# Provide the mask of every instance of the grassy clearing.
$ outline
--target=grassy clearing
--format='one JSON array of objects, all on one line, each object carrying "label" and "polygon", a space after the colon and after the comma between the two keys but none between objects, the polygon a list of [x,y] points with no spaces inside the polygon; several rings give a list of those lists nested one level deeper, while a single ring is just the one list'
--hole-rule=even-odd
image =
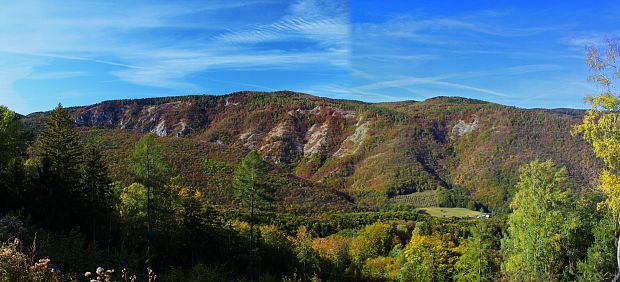
[{"label": "grassy clearing", "polygon": [[477,211],[473,211],[465,208],[452,208],[432,207],[428,207],[426,208],[421,208],[420,210],[432,216],[437,217],[452,217],[459,218],[474,217],[483,213]]}]

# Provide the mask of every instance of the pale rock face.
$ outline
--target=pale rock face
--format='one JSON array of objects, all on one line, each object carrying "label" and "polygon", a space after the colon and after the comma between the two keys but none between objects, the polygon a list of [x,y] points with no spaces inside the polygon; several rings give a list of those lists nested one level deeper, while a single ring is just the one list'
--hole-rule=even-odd
[{"label": "pale rock face", "polygon": [[321,106],[317,106],[312,109],[308,110],[304,109],[298,109],[289,111],[288,114],[292,116],[297,115],[308,115],[308,114],[312,115],[316,115],[320,113],[320,112],[325,108]]},{"label": "pale rock face", "polygon": [[360,145],[367,135],[367,133],[370,128],[370,121],[363,122],[365,123],[360,124],[361,121],[359,121],[357,126],[355,132],[346,138],[343,142],[340,147],[332,156],[339,158],[350,154],[354,154],[358,150]]},{"label": "pale rock face", "polygon": [[259,151],[262,155],[269,156],[276,164],[279,163],[291,161],[294,154],[292,154],[291,150],[295,151],[299,151],[299,137],[293,122],[288,120],[279,124],[270,130],[265,136],[262,141],[262,145],[259,149]]},{"label": "pale rock face", "polygon": [[320,113],[324,108],[323,106],[316,106],[316,107],[309,111],[307,111],[311,114],[316,115]]},{"label": "pale rock face", "polygon": [[247,131],[247,132],[240,134],[239,137],[240,140],[244,141],[244,142],[243,146],[250,149],[254,149],[256,148],[258,144],[262,139],[263,134],[257,132]]},{"label": "pale rock face", "polygon": [[357,117],[356,113],[354,112],[345,112],[343,115],[344,118],[349,119],[353,119]]},{"label": "pale rock face", "polygon": [[239,139],[244,141],[248,139],[253,133],[251,131],[247,131],[249,132],[242,133],[239,135]]},{"label": "pale rock face", "polygon": [[156,127],[154,130],[152,130],[150,131],[160,137],[167,136],[167,129],[165,123],[165,121],[161,121]]},{"label": "pale rock face", "polygon": [[289,136],[291,131],[292,131],[292,124],[287,121],[279,124],[270,131],[264,140],[268,142],[274,139],[283,138]]},{"label": "pale rock face", "polygon": [[[160,136],[173,136],[182,137],[186,135],[192,130],[187,124],[187,118],[182,118],[179,120],[175,120],[175,115],[182,113],[193,105],[189,102],[179,101],[144,107],[133,105],[124,105],[113,107],[106,106],[106,104],[98,104],[85,109],[83,111],[76,113],[75,122],[80,125],[99,126],[104,125],[110,128],[131,129],[138,130],[141,132],[150,132]],[[166,125],[166,121],[176,123],[173,125]]]},{"label": "pale rock face", "polygon": [[240,103],[236,102],[230,102],[230,100],[229,100],[230,98],[226,98],[225,101],[225,107],[232,106],[230,105],[235,106],[239,104]]},{"label": "pale rock face", "polygon": [[459,137],[469,133],[477,129],[478,127],[478,118],[474,114],[473,118],[474,118],[473,122],[469,123],[467,123],[463,120],[459,120],[456,125],[452,128],[451,133],[451,137]]},{"label": "pale rock face", "polygon": [[321,124],[313,124],[310,128],[306,133],[306,139],[307,141],[303,149],[304,155],[306,157],[321,151],[327,143],[327,134],[329,127],[328,123]]},{"label": "pale rock face", "polygon": [[309,110],[301,109],[292,110],[288,111],[288,115],[293,116],[304,116],[311,115],[316,116],[326,111],[332,111],[332,116],[340,116],[346,119],[356,118],[357,116],[354,111],[347,111],[339,109],[332,108],[332,107],[317,106]]},{"label": "pale rock face", "polygon": [[365,122],[357,127],[355,131],[352,135],[348,136],[346,140],[354,143],[357,144],[361,142],[370,128],[370,124],[369,122]]},{"label": "pale rock face", "polygon": [[278,148],[280,148],[284,146],[285,145],[284,142],[280,141],[276,141],[274,142],[268,143],[260,147],[258,151],[262,153],[263,154],[268,155]]}]

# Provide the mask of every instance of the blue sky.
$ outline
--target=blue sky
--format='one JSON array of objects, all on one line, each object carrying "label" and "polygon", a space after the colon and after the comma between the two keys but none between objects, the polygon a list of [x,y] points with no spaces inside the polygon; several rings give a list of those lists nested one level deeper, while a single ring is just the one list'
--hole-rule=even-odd
[{"label": "blue sky", "polygon": [[222,1],[64,1],[22,0],[3,3],[0,12],[0,103],[22,113],[51,109],[58,101],[67,106],[92,104],[103,100],[193,94],[222,94],[242,90],[294,90],[322,96],[370,101],[422,100],[441,95],[470,97],[521,107],[584,107],[582,97],[595,91],[586,81],[587,71],[584,64],[584,46],[603,43],[605,38],[620,37],[620,4],[610,1],[583,2],[579,1],[461,1],[373,1],[307,0],[285,1],[272,0]]},{"label": "blue sky", "polygon": [[427,1],[419,0],[395,2],[377,7],[376,1],[358,1],[352,7],[352,93],[371,101],[411,99],[420,100],[442,95],[474,98],[527,108],[538,107],[552,108],[561,107],[584,108],[583,97],[596,91],[587,81],[588,70],[585,65],[585,45],[602,45],[608,39],[620,36],[620,1]]}]

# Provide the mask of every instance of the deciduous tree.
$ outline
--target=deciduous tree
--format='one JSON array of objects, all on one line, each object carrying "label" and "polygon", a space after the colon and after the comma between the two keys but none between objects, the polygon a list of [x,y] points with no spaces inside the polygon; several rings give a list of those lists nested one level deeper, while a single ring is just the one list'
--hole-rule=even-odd
[{"label": "deciduous tree", "polygon": [[566,256],[562,246],[567,242],[569,234],[575,229],[576,223],[574,216],[570,213],[571,207],[566,188],[567,182],[567,171],[563,168],[558,168],[550,161],[542,162],[534,161],[520,168],[520,181],[516,184],[517,191],[510,204],[513,211],[508,218],[508,225],[506,237],[502,240],[502,249],[504,253],[504,261],[502,268],[512,281],[550,281],[559,279]]},{"label": "deciduous tree", "polygon": [[0,211],[6,211],[10,209],[18,207],[18,195],[23,183],[23,171],[22,162],[26,147],[25,136],[19,117],[16,113],[3,106],[0,106]]},{"label": "deciduous tree", "polygon": [[448,239],[435,236],[414,235],[406,246],[403,252],[406,260],[405,264],[401,270],[399,276],[399,281],[450,281],[452,277],[453,267],[457,258],[453,242]]},{"label": "deciduous tree", "polygon": [[[609,208],[613,214],[618,214],[618,222],[620,222],[620,99],[616,88],[620,79],[620,70],[617,64],[620,48],[617,41],[610,41],[605,51],[595,47],[588,48],[587,64],[593,74],[588,78],[600,88],[600,94],[592,96],[587,96],[585,100],[590,104],[590,108],[586,113],[582,123],[573,128],[573,134],[581,136],[592,145],[595,155],[603,161],[604,169],[599,178],[600,182],[598,189],[605,193],[607,197],[605,201],[600,204],[599,208]],[[620,237],[617,246],[617,257],[618,269],[613,281],[620,279]]]}]

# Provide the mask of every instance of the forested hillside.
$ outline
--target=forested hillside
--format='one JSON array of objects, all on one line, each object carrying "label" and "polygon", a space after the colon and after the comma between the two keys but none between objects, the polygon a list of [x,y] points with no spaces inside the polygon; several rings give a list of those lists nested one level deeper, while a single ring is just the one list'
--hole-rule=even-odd
[{"label": "forested hillside", "polygon": [[[70,116],[79,128],[79,134],[86,142],[100,145],[114,177],[129,185],[131,179],[126,173],[128,164],[125,160],[142,134],[150,132],[161,137],[155,141],[163,146],[167,162],[178,171],[183,183],[199,188],[210,201],[219,204],[231,203],[230,183],[226,179],[242,156],[254,148],[270,165],[270,169],[278,182],[278,205],[281,210],[304,212],[336,210],[381,209],[395,196],[442,188],[465,190],[470,206],[498,213],[506,212],[508,199],[514,192],[518,166],[535,159],[551,159],[567,168],[576,190],[592,187],[599,165],[584,142],[570,135],[570,126],[580,121],[585,112],[577,110],[527,110],[462,98],[439,97],[425,101],[370,104],[356,101],[335,100],[291,92],[240,92],[222,96],[189,96],[101,102],[95,105],[69,109]],[[48,115],[44,112],[26,116],[23,120],[32,132],[38,132]]]},{"label": "forested hillside", "polygon": [[[425,101],[375,104],[325,99],[291,92],[260,93],[242,92],[223,96],[196,96],[103,102],[97,105],[64,109],[60,105],[52,111],[22,116],[0,106],[0,241],[0,281],[232,281],[564,281],[610,279],[614,268],[614,225],[610,211],[602,205],[613,198],[591,191],[600,167],[588,145],[575,136],[591,129],[587,117],[597,112],[570,110],[524,110],[474,100],[441,97]],[[615,178],[602,178],[612,186]]]}]

